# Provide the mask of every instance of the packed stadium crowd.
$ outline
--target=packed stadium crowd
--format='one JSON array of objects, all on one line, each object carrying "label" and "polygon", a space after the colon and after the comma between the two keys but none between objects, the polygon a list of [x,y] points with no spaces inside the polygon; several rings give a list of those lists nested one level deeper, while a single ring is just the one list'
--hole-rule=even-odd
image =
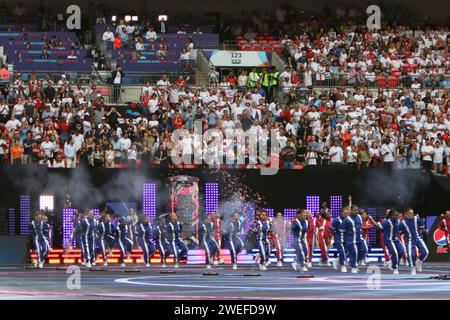
[{"label": "packed stadium crowd", "polygon": [[[281,149],[279,157],[283,168],[301,168],[307,166],[346,165],[361,169],[367,167],[424,168],[440,174],[445,173],[450,156],[449,50],[448,27],[425,24],[389,23],[401,21],[398,10],[387,13],[387,21],[381,31],[367,29],[363,12],[338,6],[334,12],[326,6],[320,15],[306,16],[300,11],[281,6],[274,15],[250,13],[237,21],[223,17],[219,19],[222,39],[243,39],[248,42],[255,41],[261,33],[275,35],[283,46],[287,65],[285,70],[267,69],[236,70],[224,77],[213,67],[209,73],[209,86],[197,87],[187,83],[183,76],[173,83],[165,75],[155,84],[146,83],[136,104],[131,107],[140,115],[131,117],[106,102],[93,84],[87,88],[70,82],[64,74],[55,82],[48,76],[41,80],[33,75],[27,82],[18,77],[14,82],[2,88],[0,99],[0,164],[21,165],[35,163],[53,168],[74,167],[83,164],[99,167],[172,166],[171,155],[178,151],[190,163],[194,154],[214,158],[213,165],[236,168],[262,166],[260,159],[253,157],[249,140],[241,141],[231,138],[238,129],[257,134],[264,130],[274,130]],[[102,41],[113,42],[116,49],[144,50],[144,42],[162,39],[150,23],[137,24],[120,22],[113,31],[108,26],[102,36]],[[224,136],[223,146],[194,139],[194,121],[201,121],[203,129],[218,128]],[[123,75],[119,65],[112,75],[114,102],[118,98]],[[175,129],[187,129],[190,134],[175,142],[171,137]],[[189,58],[194,46],[189,40],[180,53]],[[244,155],[245,164],[235,163],[240,149]],[[163,56],[166,49],[160,40],[155,48]],[[106,20],[101,12],[95,23],[104,24]],[[327,84],[330,79],[345,80]],[[181,24],[179,34],[186,33]],[[317,86],[334,85],[325,89]],[[202,33],[198,27],[194,33]]]},{"label": "packed stadium crowd", "polygon": [[[192,159],[194,149],[205,157],[207,152],[217,160],[214,165],[219,163],[220,158],[235,159],[240,147],[247,163],[238,166],[254,168],[259,159],[252,159],[248,140],[243,144],[236,139],[227,139],[238,129],[256,134],[264,129],[275,130],[280,146],[281,165],[286,168],[326,165],[346,165],[361,168],[368,167],[423,168],[442,173],[450,157],[450,103],[446,92],[421,88],[381,89],[376,92],[363,88],[350,89],[338,88],[311,92],[301,98],[296,91],[274,95],[269,99],[262,85],[243,89],[229,88],[225,89],[215,86],[198,88],[185,86],[182,80],[172,85],[165,76],[155,85],[147,84],[142,87],[141,103],[132,105],[139,115],[132,118],[122,114],[113,106],[106,104],[94,85],[87,88],[72,84],[62,75],[60,80],[54,83],[49,77],[40,80],[33,76],[26,84],[18,78],[13,85],[3,89],[0,99],[0,160],[15,165],[36,163],[54,168],[71,167],[83,164],[99,167],[171,165],[171,152],[180,144],[184,159]],[[195,121],[201,121],[203,129],[218,128],[223,134],[224,148],[210,148],[193,137]],[[179,141],[172,141],[171,135],[175,129],[187,129],[190,134]],[[236,162],[224,165],[237,168]]]}]

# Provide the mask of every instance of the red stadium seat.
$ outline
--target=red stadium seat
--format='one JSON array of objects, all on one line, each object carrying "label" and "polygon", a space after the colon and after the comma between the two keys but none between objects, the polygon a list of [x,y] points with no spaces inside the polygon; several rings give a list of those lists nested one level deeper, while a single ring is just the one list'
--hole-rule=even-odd
[{"label": "red stadium seat", "polygon": [[108,88],[101,88],[97,89],[97,92],[103,96],[109,96],[110,94],[110,89]]},{"label": "red stadium seat", "polygon": [[388,79],[388,86],[392,88],[397,87],[399,84],[399,77],[393,76],[389,76]]},{"label": "red stadium seat", "polygon": [[377,85],[379,88],[383,88],[386,87],[386,81],[385,77],[381,76],[379,76],[375,79],[377,80]]}]

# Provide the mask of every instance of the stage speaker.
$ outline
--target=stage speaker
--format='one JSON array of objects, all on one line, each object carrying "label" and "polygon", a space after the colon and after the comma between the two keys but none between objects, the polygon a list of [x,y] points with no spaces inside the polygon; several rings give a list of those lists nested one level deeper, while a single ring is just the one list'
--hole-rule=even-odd
[{"label": "stage speaker", "polygon": [[29,242],[27,236],[0,236],[0,266],[25,265],[27,261],[29,249]]}]

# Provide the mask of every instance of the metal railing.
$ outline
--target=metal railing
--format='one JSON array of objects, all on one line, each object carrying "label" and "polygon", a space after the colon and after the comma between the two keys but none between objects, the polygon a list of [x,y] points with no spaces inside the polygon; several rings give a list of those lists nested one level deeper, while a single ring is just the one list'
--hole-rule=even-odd
[{"label": "metal railing", "polygon": [[441,87],[443,80],[445,80],[446,75],[442,74],[433,74],[428,76],[418,75],[411,75],[395,76],[389,75],[367,76],[363,74],[340,73],[320,74],[318,78],[316,73],[312,73],[312,87],[365,87],[374,89],[383,88],[409,88],[414,81],[418,80],[421,85],[426,88],[437,87]]}]

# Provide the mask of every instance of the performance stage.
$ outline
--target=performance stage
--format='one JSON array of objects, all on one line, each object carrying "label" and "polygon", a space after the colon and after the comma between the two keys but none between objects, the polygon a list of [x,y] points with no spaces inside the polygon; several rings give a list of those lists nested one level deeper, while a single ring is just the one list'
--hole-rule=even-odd
[{"label": "performance stage", "polygon": [[[43,269],[27,269],[15,267],[0,268],[0,299],[118,299],[228,299],[273,299],[277,300],[306,299],[314,300],[325,299],[386,299],[390,300],[397,299],[411,300],[418,299],[450,299],[450,281],[432,279],[436,274],[450,273],[450,265],[446,263],[426,263],[423,272],[412,277],[409,273],[409,268],[400,267],[400,275],[393,275],[386,267],[381,267],[379,290],[373,281],[374,273],[367,273],[367,267],[361,267],[359,274],[342,274],[329,267],[315,267],[309,272],[302,274],[314,276],[310,278],[296,278],[301,272],[295,272],[289,267],[278,268],[272,264],[267,271],[258,271],[256,264],[242,266],[237,270],[232,270],[230,265],[218,266],[209,271],[204,266],[184,265],[178,269],[166,268],[177,272],[162,274],[160,266],[126,268],[114,267],[107,267],[100,271],[90,271],[86,268],[81,267],[81,289],[68,290],[66,283],[70,275],[65,270],[47,266]],[[206,271],[218,272],[218,275],[202,275]]]}]

